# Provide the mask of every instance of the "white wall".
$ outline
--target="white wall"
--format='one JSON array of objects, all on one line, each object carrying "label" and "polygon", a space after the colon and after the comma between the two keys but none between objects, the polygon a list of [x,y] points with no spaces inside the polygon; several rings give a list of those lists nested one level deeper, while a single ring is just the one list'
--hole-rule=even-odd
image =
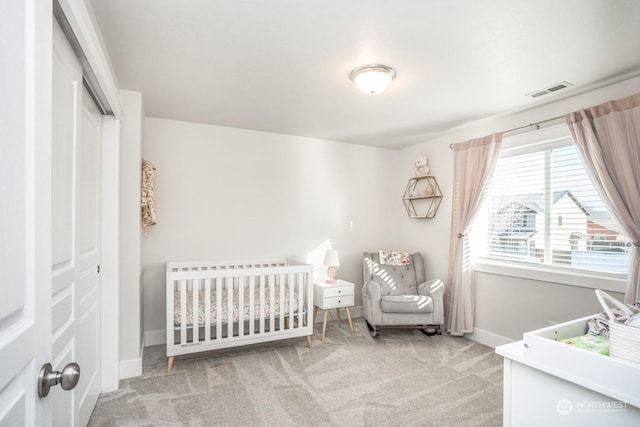
[{"label": "white wall", "polygon": [[[400,169],[404,171],[404,177],[399,177],[395,185],[398,189],[403,188],[412,171],[411,167],[417,155],[426,154],[429,158],[429,166],[438,180],[444,195],[444,199],[437,216],[431,220],[409,220],[399,221],[402,246],[422,251],[425,255],[432,276],[447,280],[453,170],[453,151],[448,147],[452,144],[559,116],[614,99],[618,99],[640,92],[640,76],[625,81],[525,111],[472,123],[429,141],[403,149],[399,154]],[[549,325],[549,321],[561,321],[588,315],[598,311],[598,305],[593,290],[569,285],[561,278],[542,281],[484,272],[477,274],[475,323],[478,331],[483,335],[494,335],[497,341],[521,339],[523,332]],[[592,286],[598,286],[598,281],[592,280]],[[621,299],[621,293],[611,293]]]},{"label": "white wall", "polygon": [[[175,260],[241,258],[285,256],[303,260],[318,247],[328,242],[340,251],[342,264],[338,277],[361,284],[361,251],[387,247],[423,252],[430,277],[447,279],[452,188],[453,154],[449,144],[547,119],[640,91],[640,78],[636,78],[522,112],[476,122],[424,143],[400,150],[389,150],[283,135],[152,118],[144,119],[143,156],[156,164],[156,202],[159,223],[143,238],[144,300],[144,327],[149,345],[163,342],[165,324],[164,263]],[[497,343],[520,338],[523,332],[548,325],[550,321],[561,321],[588,315],[599,310],[592,289],[571,285],[558,275],[537,280],[484,271],[477,274],[476,303],[476,339]],[[414,160],[418,154],[427,154],[432,175],[437,179],[445,198],[434,219],[409,219],[401,201],[402,193],[414,170]],[[361,305],[361,297],[357,291],[356,306]]]},{"label": "white wall", "polygon": [[142,94],[123,90],[120,95],[123,107],[121,130],[120,165],[120,259],[119,303],[120,323],[119,331],[120,337],[119,357],[120,363],[120,379],[142,374],[142,348],[144,335],[143,322],[143,299],[141,245],[141,210],[140,206],[141,190],[141,165],[143,114]]},{"label": "white wall", "polygon": [[[482,272],[476,272],[476,329],[494,336],[499,342],[501,337],[510,340],[520,340],[524,332],[591,315],[602,311],[593,289],[542,280],[536,280]],[[619,293],[609,292],[612,296],[622,299],[623,295]]]},{"label": "white wall", "polygon": [[395,220],[400,224],[401,248],[411,252],[418,251],[423,253],[428,278],[439,278],[446,281],[448,265],[449,235],[451,216],[452,170],[452,161],[451,150],[448,144],[420,144],[420,146],[413,146],[399,151],[398,179],[395,185],[398,194],[395,198],[400,198],[403,190],[406,186],[409,179],[414,176],[415,168],[414,163],[418,155],[423,154],[428,156],[429,174],[435,177],[444,197],[434,218],[427,219],[409,218],[403,205],[397,206],[394,213]]},{"label": "white wall", "polygon": [[[158,222],[143,239],[144,293],[144,322],[149,345],[164,340],[165,316],[164,266],[167,261],[242,258],[289,257],[304,261],[309,254],[329,241],[339,252],[342,261],[337,277],[362,285],[361,256],[363,251],[398,247],[398,219],[404,208],[401,201],[403,188],[395,186],[398,151],[291,136],[152,118],[145,118],[143,156],[156,165],[155,188]],[[356,305],[361,305],[361,295],[356,291]]]}]

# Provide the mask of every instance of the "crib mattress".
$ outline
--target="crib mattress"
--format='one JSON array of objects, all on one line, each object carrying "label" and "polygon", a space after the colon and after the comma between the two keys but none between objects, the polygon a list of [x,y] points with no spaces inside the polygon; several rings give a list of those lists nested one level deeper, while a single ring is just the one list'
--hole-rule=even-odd
[{"label": "crib mattress", "polygon": [[[255,320],[259,320],[261,311],[260,302],[260,289],[256,288],[254,292],[254,306],[250,307],[249,289],[245,289],[244,294],[244,299],[241,310],[237,294],[233,295],[233,312],[231,315],[231,321],[234,322],[250,320],[250,312],[253,310]],[[215,325],[219,321],[225,324],[229,322],[228,304],[229,292],[225,286],[221,293],[221,312],[218,317],[216,289],[211,289],[210,317],[211,325]],[[280,304],[280,286],[276,285],[274,291],[275,299],[273,317],[282,316],[290,315],[290,302],[289,289],[285,285],[284,298],[284,308]],[[198,292],[198,301],[197,324],[201,326],[205,326],[205,293],[203,289]],[[176,291],[174,295],[174,322],[175,326],[180,326],[182,321],[181,310],[181,295],[180,291]],[[193,292],[188,290],[187,295],[186,320],[186,325],[191,327],[194,323],[193,302]],[[266,286],[264,294],[264,303],[262,309],[265,318],[271,317],[270,296],[270,289]],[[294,291],[292,308],[295,314],[299,303],[298,293]]]}]

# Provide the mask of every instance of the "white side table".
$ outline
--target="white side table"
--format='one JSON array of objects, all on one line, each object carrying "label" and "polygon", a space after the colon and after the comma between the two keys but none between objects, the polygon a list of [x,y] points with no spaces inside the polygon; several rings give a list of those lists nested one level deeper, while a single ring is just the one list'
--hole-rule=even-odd
[{"label": "white side table", "polygon": [[337,283],[327,283],[323,281],[314,282],[314,314],[313,316],[314,322],[319,308],[324,310],[323,326],[322,331],[322,341],[324,341],[328,313],[330,309],[336,309],[339,325],[341,324],[339,308],[345,308],[347,316],[353,336],[355,335],[350,311],[349,307],[354,306],[354,284],[343,280],[337,280]]}]

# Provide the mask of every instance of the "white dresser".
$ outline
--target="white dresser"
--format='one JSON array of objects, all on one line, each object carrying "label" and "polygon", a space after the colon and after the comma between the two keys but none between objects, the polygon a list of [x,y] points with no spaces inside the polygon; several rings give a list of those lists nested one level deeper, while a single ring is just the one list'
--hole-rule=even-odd
[{"label": "white dresser", "polygon": [[563,339],[585,334],[588,317],[552,326],[524,334],[522,341],[497,347],[495,352],[504,357],[504,411],[503,426],[608,426],[640,426],[640,365],[590,352],[559,342]]}]

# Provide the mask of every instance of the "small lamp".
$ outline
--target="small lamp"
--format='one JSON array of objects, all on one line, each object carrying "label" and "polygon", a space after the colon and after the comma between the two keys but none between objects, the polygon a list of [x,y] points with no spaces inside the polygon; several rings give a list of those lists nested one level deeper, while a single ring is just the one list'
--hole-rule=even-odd
[{"label": "small lamp", "polygon": [[324,265],[328,267],[327,272],[327,276],[326,283],[336,283],[335,277],[336,269],[340,264],[339,260],[338,251],[334,249],[328,249],[325,254]]}]

